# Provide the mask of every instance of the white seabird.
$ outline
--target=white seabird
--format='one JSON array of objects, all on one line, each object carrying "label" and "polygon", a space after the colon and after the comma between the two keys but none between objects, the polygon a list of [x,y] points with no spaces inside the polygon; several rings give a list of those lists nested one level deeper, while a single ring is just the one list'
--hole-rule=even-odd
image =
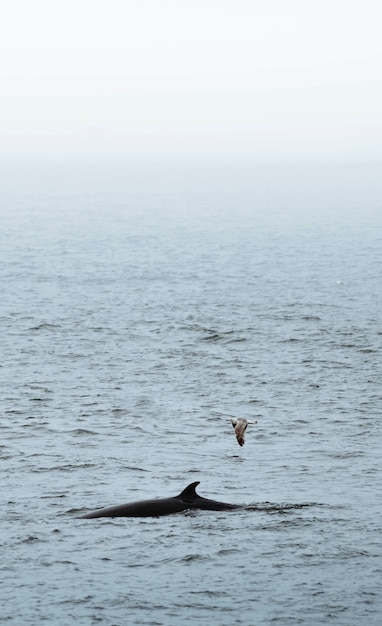
[{"label": "white seabird", "polygon": [[250,422],[244,418],[231,418],[231,422],[234,429],[237,440],[240,446],[243,446],[245,442],[245,437],[244,437],[248,424],[254,424],[258,422]]}]

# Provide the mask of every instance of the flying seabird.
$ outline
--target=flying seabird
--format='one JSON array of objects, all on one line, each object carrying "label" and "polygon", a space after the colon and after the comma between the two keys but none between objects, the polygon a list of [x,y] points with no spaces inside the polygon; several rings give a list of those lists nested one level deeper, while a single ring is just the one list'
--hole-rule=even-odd
[{"label": "flying seabird", "polygon": [[[257,421],[250,421],[244,418],[237,418],[229,415],[228,413],[228,418],[231,422],[234,429],[237,440],[240,446],[243,446],[245,442],[245,437],[244,437],[246,429],[249,424],[257,424]],[[213,413],[217,415],[221,415],[222,416],[227,414],[219,411],[214,410]]]},{"label": "flying seabird", "polygon": [[254,424],[257,422],[250,422],[244,418],[231,418],[231,422],[234,429],[237,440],[240,446],[243,446],[245,442],[245,438],[244,437],[246,429],[249,423],[250,424]]}]

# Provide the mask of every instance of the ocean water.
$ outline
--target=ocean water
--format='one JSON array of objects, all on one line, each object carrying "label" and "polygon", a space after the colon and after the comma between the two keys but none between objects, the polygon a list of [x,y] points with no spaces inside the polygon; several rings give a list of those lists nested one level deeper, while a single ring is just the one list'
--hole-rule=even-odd
[{"label": "ocean water", "polygon": [[[247,625],[380,625],[382,607],[381,378],[382,370],[382,183],[376,164],[305,165],[105,163],[59,164],[53,163],[4,165],[1,175],[0,212],[1,339],[0,396],[1,537],[0,623],[27,626],[42,624],[182,626],[186,624]],[[235,511],[195,511],[159,518],[78,520],[85,511],[139,499],[172,496],[197,479],[201,496],[247,505]],[[258,422],[247,429],[245,446],[239,448],[228,418],[231,414]]]}]

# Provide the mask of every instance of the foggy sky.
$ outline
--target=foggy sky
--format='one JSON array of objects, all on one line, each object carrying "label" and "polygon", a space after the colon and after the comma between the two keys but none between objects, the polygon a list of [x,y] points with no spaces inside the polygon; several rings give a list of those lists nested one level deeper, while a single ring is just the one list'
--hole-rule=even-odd
[{"label": "foggy sky", "polygon": [[51,0],[13,0],[2,5],[0,27],[0,156],[51,155],[123,155],[158,156],[195,155],[230,157],[238,155],[269,159],[324,158],[381,159],[381,140],[382,98],[382,44],[380,34],[379,1],[323,0],[319,2],[272,0],[71,0],[62,3]]}]

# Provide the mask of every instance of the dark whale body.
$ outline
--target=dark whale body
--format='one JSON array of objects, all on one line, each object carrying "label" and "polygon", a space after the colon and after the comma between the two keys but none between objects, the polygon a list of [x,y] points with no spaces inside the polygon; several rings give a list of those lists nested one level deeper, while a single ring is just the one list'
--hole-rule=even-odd
[{"label": "dark whale body", "polygon": [[235,509],[239,508],[239,505],[225,503],[204,498],[200,496],[196,493],[196,488],[201,482],[197,481],[190,484],[178,495],[174,497],[158,499],[152,499],[123,504],[107,508],[100,509],[81,516],[81,519],[88,519],[102,517],[144,517],[169,515],[187,510],[200,509],[217,511]]}]

